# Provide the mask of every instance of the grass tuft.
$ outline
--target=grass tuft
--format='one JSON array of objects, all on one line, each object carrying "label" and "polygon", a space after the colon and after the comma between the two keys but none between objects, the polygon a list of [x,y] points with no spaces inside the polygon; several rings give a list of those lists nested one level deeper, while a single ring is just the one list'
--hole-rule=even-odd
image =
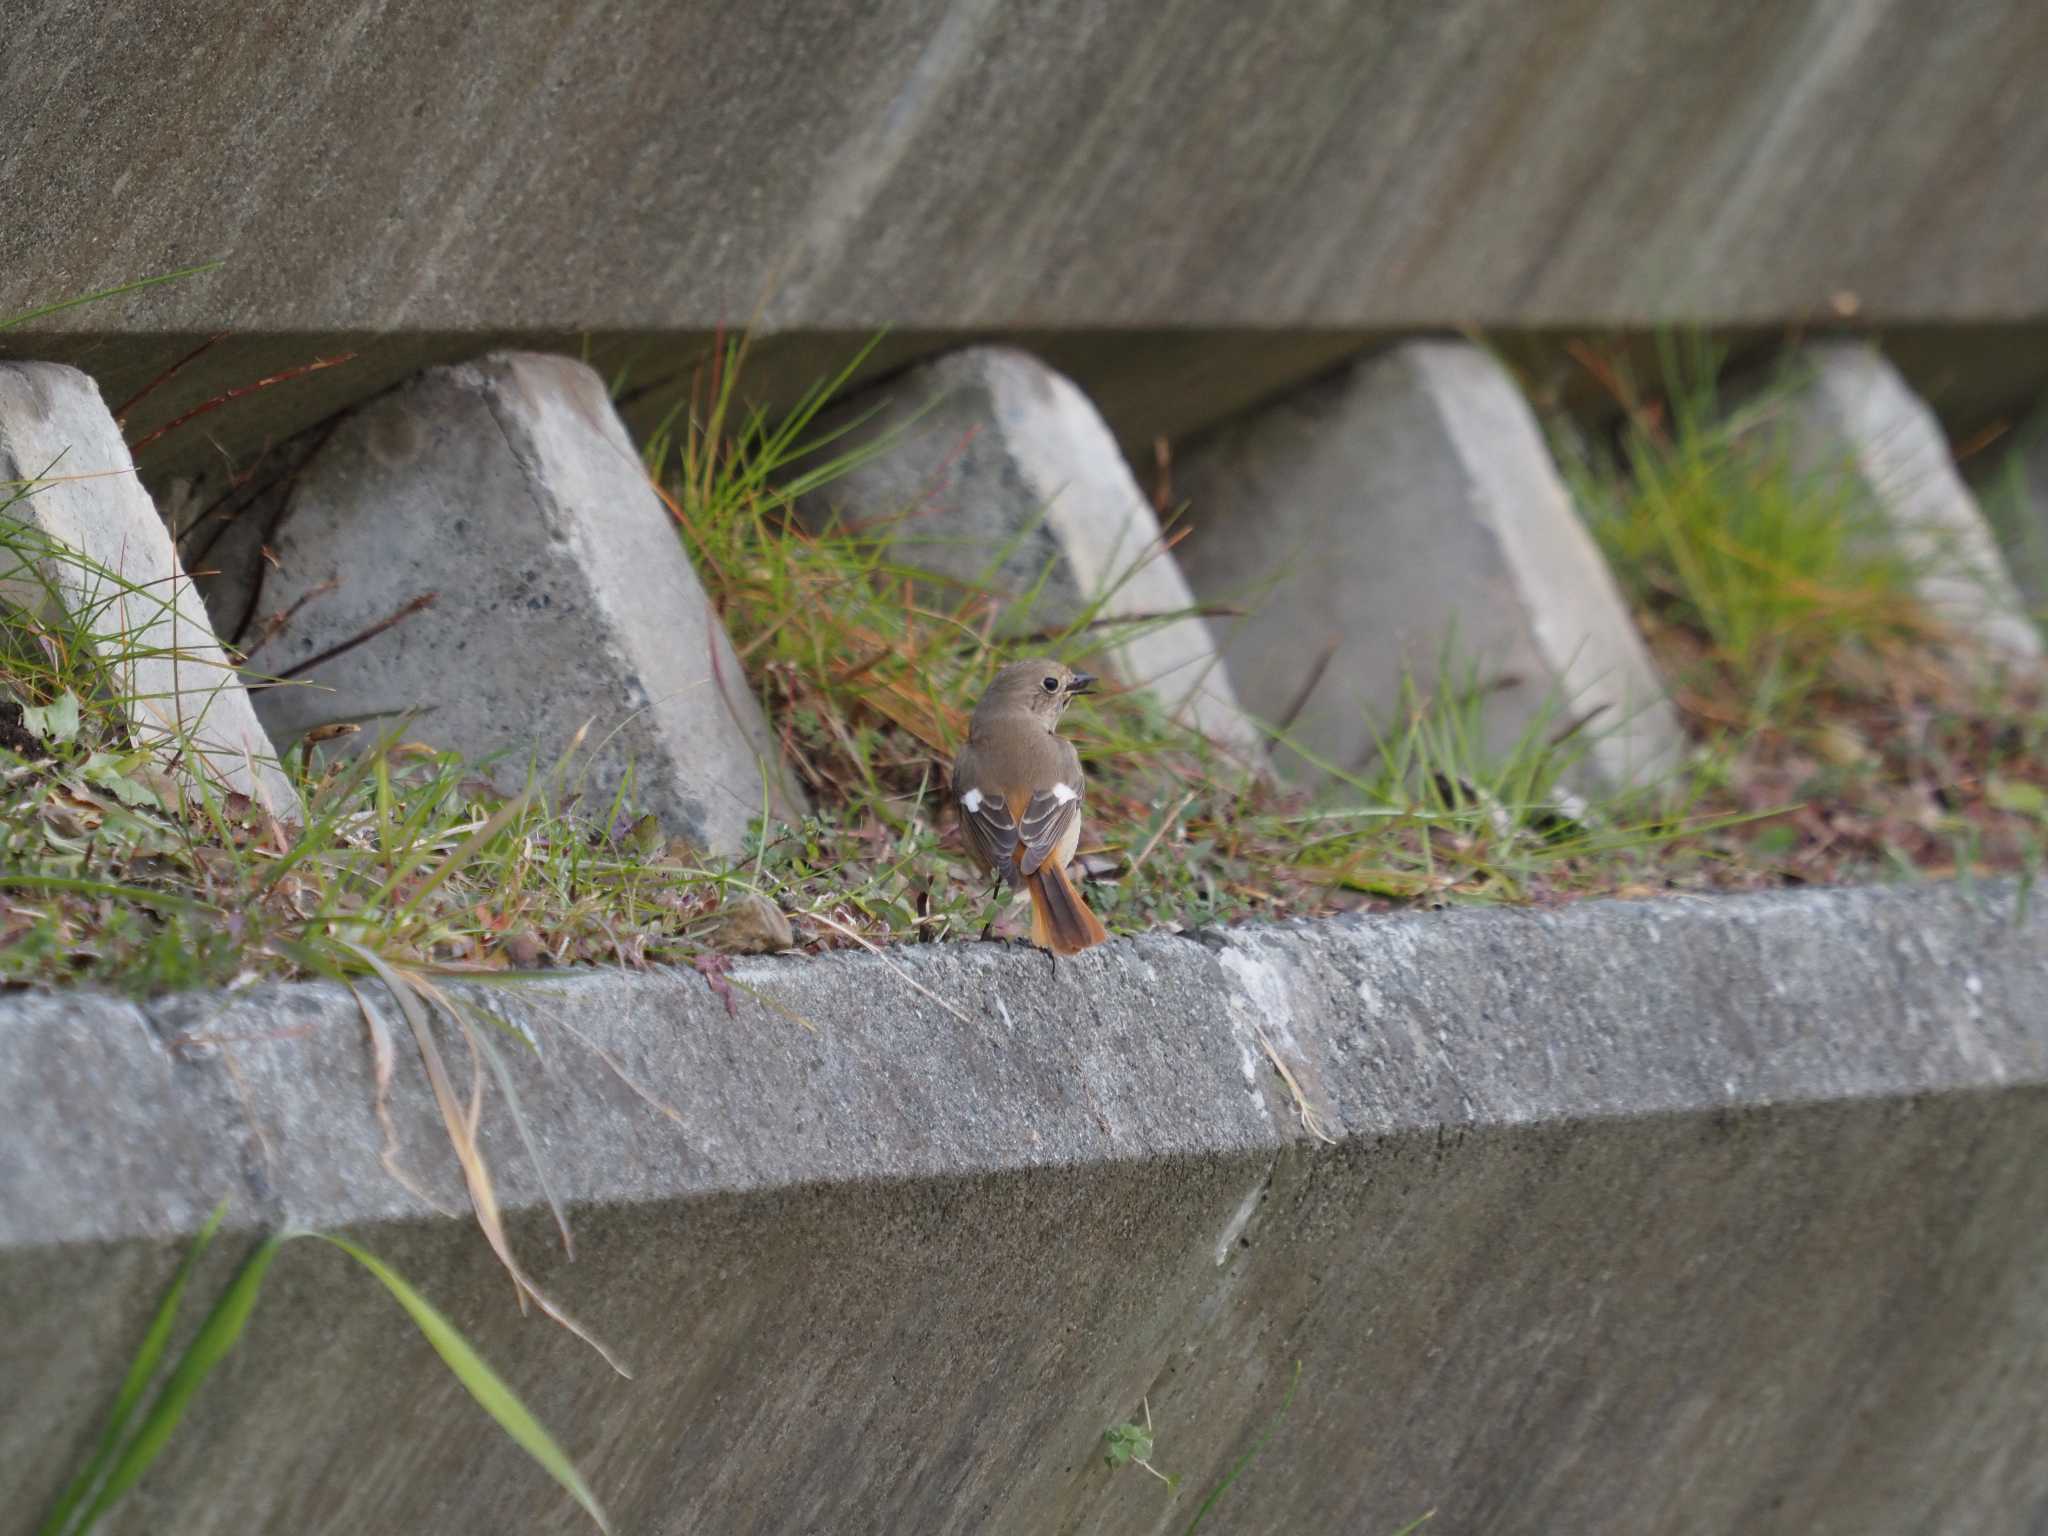
[{"label": "grass tuft", "polygon": [[[668,836],[625,789],[599,802],[586,795],[578,743],[508,796],[482,765],[394,735],[341,762],[301,748],[289,760],[308,814],[287,827],[240,795],[199,790],[160,769],[177,742],[143,739],[105,623],[46,604],[0,661],[0,981],[91,982],[143,994],[261,975],[517,974],[565,964],[695,962],[721,947],[735,905],[762,895],[787,913],[795,945],[812,950],[966,936],[998,914],[956,844],[944,779],[974,700],[996,667],[1029,649],[1099,664],[1133,628],[1089,605],[1049,632],[1029,633],[1041,581],[1014,592],[901,563],[877,530],[805,525],[796,503],[890,440],[856,446],[822,416],[844,374],[777,419],[738,404],[744,348],[734,344],[649,444],[648,461],[746,673],[717,683],[758,692],[814,811],[794,823],[764,819],[746,858],[716,861]],[[1163,716],[1144,694],[1111,688],[1069,717],[1091,779],[1085,868],[1093,905],[1122,932],[1420,903],[1518,901],[1781,878],[1815,840],[1788,806],[1856,784],[1870,746],[1869,683],[1933,676],[1932,634],[1896,558],[1873,552],[1852,499],[1747,449],[1699,390],[1635,409],[1614,459],[1579,465],[1575,485],[1705,749],[1692,795],[1618,796],[1593,805],[1569,792],[1590,740],[1561,700],[1503,752],[1485,749],[1479,675],[1447,654],[1434,692],[1411,691],[1363,768],[1338,769],[1320,796],[1287,791]],[[2039,732],[2006,693],[1970,704],[1949,689],[1906,766],[1954,789],[1998,717],[1998,778],[1974,786],[1976,815],[1878,836],[1874,867],[2005,866],[2027,857],[2038,781],[2024,760]],[[18,519],[0,517],[0,551],[25,568],[49,561]]]},{"label": "grass tuft", "polygon": [[[830,947],[849,929],[871,942],[977,933],[992,914],[959,846],[945,802],[945,774],[975,701],[996,668],[1022,654],[1049,653],[1097,671],[1134,632],[1182,615],[1107,618],[1102,592],[1059,625],[1045,627],[1035,606],[1048,572],[1012,591],[992,584],[1007,550],[973,583],[901,561],[882,527],[806,523],[796,504],[888,441],[847,450],[843,433],[817,429],[829,385],[778,422],[737,407],[733,388],[745,355],[735,344],[702,376],[698,393],[650,442],[649,461],[720,615],[818,813],[765,839],[758,858],[760,879],[794,914],[807,944]],[[1200,927],[1260,916],[1305,915],[1419,900],[1524,900],[1634,878],[1652,850],[1697,829],[1649,807],[1595,819],[1560,789],[1590,745],[1553,711],[1504,755],[1484,751],[1479,723],[1483,694],[1471,670],[1450,666],[1456,685],[1410,697],[1364,773],[1337,773],[1338,795],[1292,793],[1163,715],[1145,694],[1112,686],[1078,703],[1067,720],[1088,772],[1087,868],[1091,901],[1112,928]]]},{"label": "grass tuft", "polygon": [[1768,426],[1777,398],[1770,393],[1731,413],[1721,407],[1714,354],[1669,354],[1670,394],[1627,412],[1617,456],[1597,468],[1581,464],[1575,488],[1590,525],[1634,604],[1655,627],[1695,637],[1698,663],[1713,668],[1720,690],[1740,703],[1742,727],[1801,721],[1841,655],[1926,651],[1943,638],[1914,594],[1921,571],[1849,473],[1800,473]]},{"label": "grass tuft", "polygon": [[223,1202],[197,1235],[156,1313],[112,1407],[97,1448],[39,1525],[39,1536],[89,1536],[155,1462],[182,1421],[194,1397],[238,1343],[257,1304],[267,1272],[284,1247],[296,1237],[315,1237],[347,1254],[386,1288],[477,1404],[584,1509],[602,1532],[611,1529],[602,1509],[572,1461],[515,1394],[445,1317],[387,1264],[347,1238],[321,1233],[282,1233],[263,1240],[218,1296],[169,1374],[157,1382],[192,1273],[215,1236],[226,1208]]},{"label": "grass tuft", "polygon": [[[303,827],[162,771],[180,744],[137,726],[149,713],[120,690],[128,661],[102,618],[41,603],[0,659],[0,982],[90,982],[140,994],[274,976],[517,974],[573,963],[692,963],[726,987],[715,953],[762,925],[738,921],[747,902],[771,901],[788,917],[790,942],[809,951],[969,936],[1002,914],[959,849],[945,777],[980,689],[1014,655],[1046,651],[1098,671],[1133,630],[1174,617],[1106,618],[1101,595],[1049,629],[1036,618],[1045,572],[1018,590],[945,576],[903,561],[880,528],[806,523],[797,505],[892,440],[857,441],[823,413],[860,359],[777,418],[740,404],[744,345],[723,348],[647,447],[648,465],[742,663],[718,688],[756,691],[813,811],[792,822],[764,815],[744,858],[716,860],[670,836],[631,793],[589,796],[579,740],[507,795],[493,769],[396,735],[338,762],[302,746],[287,761],[307,810]],[[1886,547],[1847,476],[1799,475],[1755,436],[1754,410],[1723,414],[1710,355],[1674,353],[1664,393],[1639,392],[1608,372],[1626,417],[1612,450],[1574,463],[1573,485],[1670,682],[1699,750],[1686,784],[1588,800],[1575,792],[1592,735],[1560,698],[1503,751],[1485,746],[1481,675],[1446,652],[1429,693],[1412,687],[1363,766],[1329,765],[1321,793],[1291,792],[1163,715],[1145,694],[1111,685],[1068,717],[1090,777],[1084,870],[1091,902],[1114,931],[1204,927],[1253,918],[1462,902],[1541,902],[1588,894],[2035,867],[2048,817],[2037,681],[1953,662],[1956,647],[1916,602],[1913,565]],[[0,515],[0,561],[47,569],[21,520]],[[97,572],[111,603],[148,598]]]},{"label": "grass tuft", "polygon": [[2047,723],[2039,668],[1984,654],[1941,625],[1914,594],[1939,552],[1902,549],[1850,471],[1798,472],[1768,430],[1779,396],[1767,390],[1736,410],[1724,409],[1717,353],[1703,344],[1667,343],[1660,389],[1638,390],[1611,358],[1580,354],[1624,411],[1612,452],[1583,455],[1571,465],[1575,492],[1626,593],[1698,748],[1695,809],[1727,819],[1720,837],[1724,883],[1745,885],[2013,873],[2038,869],[2048,825],[2048,782],[2039,751]]}]

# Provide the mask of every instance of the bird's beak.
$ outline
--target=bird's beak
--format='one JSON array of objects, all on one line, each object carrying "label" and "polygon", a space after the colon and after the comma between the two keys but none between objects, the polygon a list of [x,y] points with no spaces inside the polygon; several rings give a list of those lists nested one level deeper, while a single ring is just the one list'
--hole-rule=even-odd
[{"label": "bird's beak", "polygon": [[1068,686],[1068,692],[1072,695],[1078,695],[1090,692],[1097,679],[1093,674],[1073,673]]}]

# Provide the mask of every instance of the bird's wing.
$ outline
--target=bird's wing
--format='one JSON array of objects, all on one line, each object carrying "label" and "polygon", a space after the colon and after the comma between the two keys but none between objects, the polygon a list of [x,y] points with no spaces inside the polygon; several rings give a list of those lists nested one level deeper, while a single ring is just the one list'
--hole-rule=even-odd
[{"label": "bird's wing", "polygon": [[1076,785],[1056,781],[1051,788],[1034,794],[1017,828],[1017,835],[1022,844],[1016,860],[1023,875],[1032,875],[1053,855],[1080,814],[1081,796]]},{"label": "bird's wing", "polygon": [[966,835],[974,844],[985,863],[996,871],[1013,887],[1021,885],[1023,877],[1014,859],[1019,843],[1018,827],[1002,795],[970,788],[958,800],[961,824]]}]

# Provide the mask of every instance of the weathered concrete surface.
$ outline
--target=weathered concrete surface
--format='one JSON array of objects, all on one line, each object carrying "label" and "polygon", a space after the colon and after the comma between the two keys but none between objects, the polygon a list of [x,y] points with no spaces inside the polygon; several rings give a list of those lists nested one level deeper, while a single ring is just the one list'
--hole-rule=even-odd
[{"label": "weathered concrete surface", "polygon": [[[1419,342],[1397,347],[1211,434],[1186,455],[1178,479],[1195,531],[1179,548],[1190,583],[1203,602],[1247,604],[1247,616],[1220,624],[1226,661],[1246,708],[1337,769],[1358,770],[1403,723],[1405,678],[1422,693],[1465,686],[1467,668],[1478,667],[1486,745],[1504,751],[1540,720],[1553,729],[1595,710],[1587,766],[1610,785],[1653,781],[1673,771],[1684,736],[1606,563],[1578,517],[1533,416],[1504,369],[1470,343]],[[1306,761],[1283,750],[1280,765],[1313,777]],[[1447,649],[1455,673],[1438,677]]]},{"label": "weathered concrete surface", "polygon": [[[341,422],[296,472],[274,517],[253,506],[243,515],[272,553],[259,560],[249,540],[207,588],[208,602],[226,625],[253,608],[257,624],[242,638],[252,671],[290,680],[255,692],[258,712],[280,742],[337,721],[363,722],[360,745],[405,722],[410,736],[475,757],[506,752],[497,773],[508,789],[551,767],[587,721],[591,736],[572,767],[601,806],[632,765],[634,803],[657,811],[670,831],[716,851],[737,851],[763,805],[763,765],[786,816],[797,802],[784,780],[779,748],[681,542],[595,372],[569,358],[507,353],[426,374]],[[429,594],[433,602],[378,633],[375,628]],[[274,639],[258,645],[271,615],[286,616]],[[245,581],[252,572],[262,584],[253,605]]]},{"label": "weathered concrete surface", "polygon": [[[1010,8],[973,0],[900,0],[889,7],[644,5],[606,23],[566,21],[544,0],[506,0],[466,20],[416,0],[366,15],[265,0],[223,11],[97,0],[13,8],[0,97],[0,315],[219,256],[223,273],[37,323],[37,335],[110,330],[131,342],[136,387],[212,332],[438,336],[450,350],[407,360],[407,370],[505,342],[557,348],[585,330],[667,337],[759,322],[769,331],[1187,326],[1334,329],[1777,322],[1827,315],[1843,293],[1868,323],[2041,319],[2048,294],[2048,122],[2033,109],[2048,81],[2048,18],[2026,0],[1975,0],[1931,14],[1910,0],[1584,4],[1565,14],[1508,0],[1417,7],[1387,0],[1314,10],[1235,6]],[[191,403],[320,353],[321,348],[201,358],[158,399]],[[302,395],[288,386],[250,409],[287,412]]]},{"label": "weathered concrete surface", "polygon": [[2028,660],[2042,655],[2042,636],[2029,619],[1988,524],[1951,458],[1946,439],[1933,413],[1872,344],[1839,340],[1806,347],[1784,369],[1790,388],[1766,413],[1765,426],[1781,440],[1797,470],[1819,477],[1849,476],[1902,554],[1915,563],[1917,595],[1939,620],[1993,651]]},{"label": "weathered concrete surface", "polygon": [[[7,1530],[28,1529],[113,1390],[184,1236],[230,1191],[237,1222],[347,1224],[419,1282],[561,1434],[624,1530],[1033,1532],[1180,1529],[1200,1493],[1271,1419],[1297,1359],[1302,1383],[1285,1427],[1219,1508],[1220,1529],[1388,1532],[1433,1506],[1444,1530],[1798,1533],[2034,1532],[2048,1516],[2048,1069],[2048,912],[2002,888],[1928,887],[1375,919],[1118,942],[1060,967],[984,945],[745,963],[733,1018],[697,976],[600,974],[474,996],[538,1031],[547,1061],[508,1064],[579,1241],[573,1266],[551,1258],[535,1175],[494,1103],[485,1135],[537,1278],[631,1360],[628,1384],[550,1326],[520,1319],[483,1243],[382,1168],[372,1073],[353,1003],[328,987],[269,988],[148,1005],[32,996],[0,1011],[0,1374],[30,1410],[0,1424]],[[306,1245],[282,1258],[247,1339],[113,1531],[578,1530],[568,1504],[486,1427],[390,1304],[341,1258]],[[459,1197],[408,1047],[391,1098],[399,1165],[440,1200]],[[1103,1468],[1099,1436],[1149,1398],[1162,1466],[1188,1479],[1176,1509],[1144,1474]],[[1265,1043],[1293,1072],[1330,1144],[1307,1137]],[[597,1047],[678,1118],[658,1113],[596,1056]]]},{"label": "weathered concrete surface", "polygon": [[245,792],[279,816],[294,820],[303,812],[237,673],[214,638],[203,603],[179,563],[166,527],[139,481],[121,433],[90,376],[55,364],[0,364],[0,514],[27,530],[0,559],[0,602],[33,613],[62,633],[77,627],[93,633],[138,741],[154,744],[182,772],[220,790]]},{"label": "weathered concrete surface", "polygon": [[[1000,624],[1011,633],[1054,631],[1086,618],[1122,622],[1100,630],[1104,655],[1122,681],[1153,696],[1167,713],[1244,756],[1260,756],[1266,739],[1240,710],[1208,622],[1193,612],[1197,604],[1160,523],[1099,413],[1073,383],[1028,354],[1008,348],[971,348],[916,369],[874,396],[855,396],[844,409],[862,425],[833,445],[843,452],[889,439],[879,451],[804,500],[810,522],[870,529],[886,540],[892,560],[967,585],[985,585],[1012,601]],[[961,589],[941,586],[937,601],[950,606]]]}]

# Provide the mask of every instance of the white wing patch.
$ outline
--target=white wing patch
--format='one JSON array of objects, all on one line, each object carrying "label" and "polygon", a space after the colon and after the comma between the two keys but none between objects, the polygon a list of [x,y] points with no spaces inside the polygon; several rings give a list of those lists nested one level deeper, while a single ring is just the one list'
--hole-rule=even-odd
[{"label": "white wing patch", "polygon": [[983,800],[982,792],[977,788],[969,788],[962,797],[961,802],[967,813],[971,815],[976,814],[980,811]]},{"label": "white wing patch", "polygon": [[1052,794],[1057,804],[1064,806],[1073,802],[1079,798],[1075,790],[1070,786],[1062,782],[1056,782],[1052,788]]}]

